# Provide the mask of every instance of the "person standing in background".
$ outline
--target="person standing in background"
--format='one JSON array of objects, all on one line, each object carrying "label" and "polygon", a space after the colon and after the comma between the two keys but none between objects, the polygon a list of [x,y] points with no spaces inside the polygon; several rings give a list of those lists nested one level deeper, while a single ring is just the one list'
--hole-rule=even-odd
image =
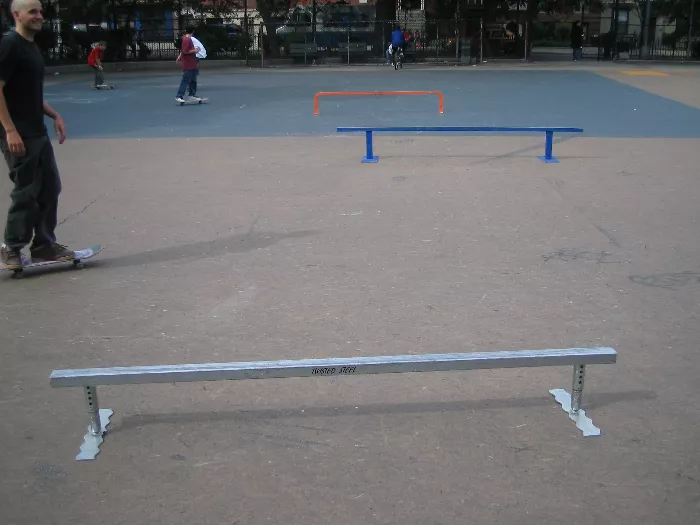
[{"label": "person standing in background", "polygon": [[571,33],[571,45],[573,52],[573,60],[576,61],[580,60],[582,57],[583,33],[582,29],[579,22],[574,22]]}]

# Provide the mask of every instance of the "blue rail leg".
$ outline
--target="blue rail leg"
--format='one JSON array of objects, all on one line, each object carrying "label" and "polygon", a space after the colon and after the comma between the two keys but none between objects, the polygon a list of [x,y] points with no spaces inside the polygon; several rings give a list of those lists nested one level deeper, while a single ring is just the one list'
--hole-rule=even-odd
[{"label": "blue rail leg", "polygon": [[374,156],[373,151],[373,136],[372,131],[366,131],[366,156],[362,160],[363,163],[378,163],[379,157]]},{"label": "blue rail leg", "polygon": [[559,163],[558,159],[552,155],[553,141],[553,131],[546,131],[545,156],[538,156],[543,162],[548,163]]}]

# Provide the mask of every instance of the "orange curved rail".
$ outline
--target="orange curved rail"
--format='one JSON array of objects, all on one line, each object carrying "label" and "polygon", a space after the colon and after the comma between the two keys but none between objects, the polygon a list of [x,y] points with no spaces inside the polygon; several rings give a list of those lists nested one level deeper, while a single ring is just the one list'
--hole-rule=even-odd
[{"label": "orange curved rail", "polygon": [[438,91],[380,91],[370,92],[348,91],[346,92],[318,92],[314,97],[314,115],[319,115],[319,98],[329,96],[391,96],[414,95],[434,95],[438,96],[439,102],[439,113],[444,114],[444,98],[442,93]]}]

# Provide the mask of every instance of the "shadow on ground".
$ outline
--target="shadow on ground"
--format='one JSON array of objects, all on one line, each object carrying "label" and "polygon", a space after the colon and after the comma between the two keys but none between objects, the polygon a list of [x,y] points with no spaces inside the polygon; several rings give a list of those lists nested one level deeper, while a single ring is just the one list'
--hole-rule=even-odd
[{"label": "shadow on ground", "polygon": [[155,249],[140,253],[111,258],[104,258],[94,262],[92,266],[108,267],[112,268],[127,267],[166,262],[177,260],[210,258],[223,255],[246,252],[271,246],[285,239],[300,238],[316,235],[320,231],[312,230],[302,230],[288,233],[266,232],[260,232],[253,234],[241,234],[228,237],[188,244]]},{"label": "shadow on ground", "polygon": [[[520,408],[532,408],[549,406],[559,408],[549,395],[538,397],[510,398],[424,403],[386,403],[358,406],[354,405],[311,407],[289,410],[264,409],[221,412],[197,412],[150,415],[145,414],[124,417],[121,424],[109,431],[113,434],[148,425],[165,424],[207,423],[218,421],[251,421],[290,418],[304,418],[375,415],[436,413],[453,412],[469,412],[477,410],[498,410]],[[589,411],[624,402],[656,399],[658,394],[650,389],[602,394],[590,394],[584,408]]]}]

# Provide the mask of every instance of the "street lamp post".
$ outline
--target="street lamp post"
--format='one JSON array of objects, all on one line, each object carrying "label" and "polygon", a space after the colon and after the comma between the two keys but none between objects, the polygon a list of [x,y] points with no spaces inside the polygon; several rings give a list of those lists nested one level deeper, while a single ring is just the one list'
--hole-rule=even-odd
[{"label": "street lamp post", "polygon": [[646,0],[645,12],[643,26],[641,56],[644,59],[648,59],[650,54],[649,37],[650,24],[651,16],[651,0]]},{"label": "street lamp post", "polygon": [[612,58],[613,60],[617,59],[618,41],[619,19],[619,0],[615,0],[613,13],[614,19],[613,33],[612,52]]},{"label": "street lamp post", "polygon": [[316,38],[317,18],[317,4],[316,0],[313,0],[312,5],[312,38],[314,43],[316,42]]},{"label": "street lamp post", "polygon": [[249,34],[248,20],[247,11],[247,0],[244,0],[244,34],[243,36],[245,40],[245,58],[246,66],[250,65],[249,64],[249,43],[250,45]]},{"label": "street lamp post", "polygon": [[688,59],[692,58],[692,32],[693,26],[694,8],[695,0],[691,0],[691,5],[689,23],[688,37],[687,50],[687,57]]}]

